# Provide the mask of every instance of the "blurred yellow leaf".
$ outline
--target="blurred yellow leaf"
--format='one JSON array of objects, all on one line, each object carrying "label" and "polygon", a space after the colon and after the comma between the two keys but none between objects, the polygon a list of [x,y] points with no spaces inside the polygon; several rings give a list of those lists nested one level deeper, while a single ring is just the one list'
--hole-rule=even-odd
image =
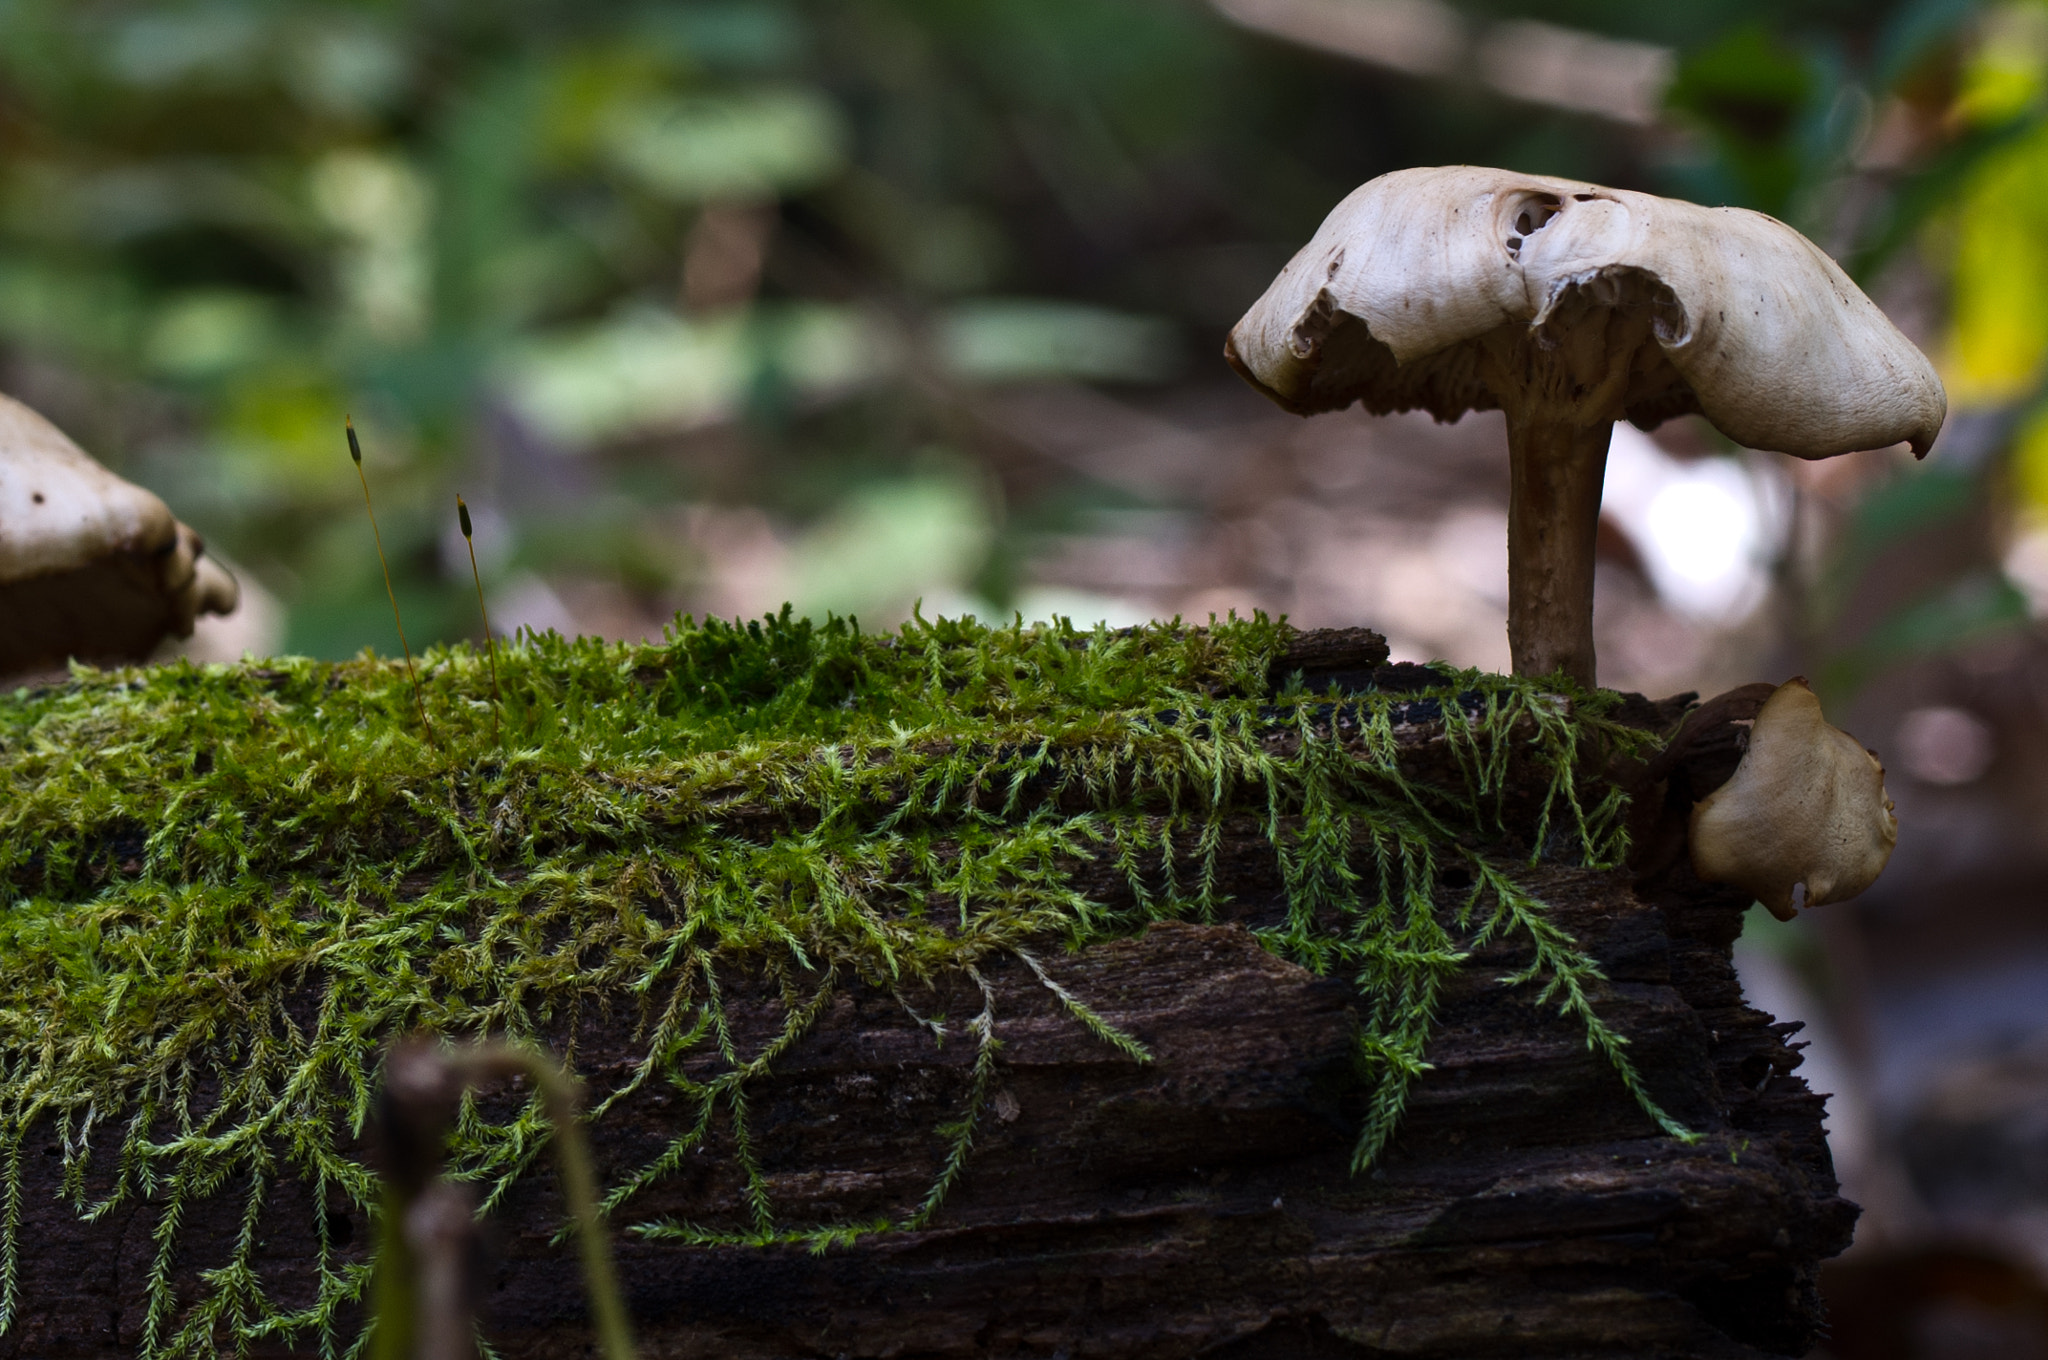
[{"label": "blurred yellow leaf", "polygon": [[[253,372],[232,388],[214,444],[222,473],[239,497],[251,501],[278,499],[302,503],[336,499],[346,502],[357,487],[339,417],[348,408],[345,397],[315,374],[273,370]],[[354,414],[367,464],[395,468],[409,461],[411,450],[398,431],[387,429],[358,409]]]},{"label": "blurred yellow leaf", "polygon": [[1961,406],[2008,402],[2029,390],[2038,379],[2048,348],[2048,187],[2048,124],[1989,154],[1963,187],[1956,217],[1956,250],[1953,262],[1953,303],[1944,376],[1953,402]]},{"label": "blurred yellow leaf", "polygon": [[671,73],[661,55],[643,46],[619,42],[593,45],[565,54],[550,74],[549,98],[541,124],[541,153],[558,168],[582,165],[601,144],[621,110],[661,98]]},{"label": "blurred yellow leaf", "polygon": [[1994,8],[1984,19],[1981,39],[1963,67],[1957,98],[1949,116],[1957,122],[1971,126],[1987,126],[2005,122],[2021,114],[2041,98],[2048,75],[2048,6],[2037,0],[2022,0]]}]

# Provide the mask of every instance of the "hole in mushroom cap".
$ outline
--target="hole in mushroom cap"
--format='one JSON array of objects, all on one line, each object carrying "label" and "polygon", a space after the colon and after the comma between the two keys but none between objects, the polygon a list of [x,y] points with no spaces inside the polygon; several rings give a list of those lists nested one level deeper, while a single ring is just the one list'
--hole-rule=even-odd
[{"label": "hole in mushroom cap", "polygon": [[1546,196],[1530,196],[1506,205],[1513,215],[1504,232],[1506,246],[1511,253],[1517,251],[1529,236],[1543,229],[1562,207],[1559,200]]},{"label": "hole in mushroom cap", "polygon": [[1288,347],[1296,358],[1307,359],[1319,349],[1324,339],[1336,324],[1337,312],[1335,301],[1327,290],[1321,290],[1295,327]]},{"label": "hole in mushroom cap", "polygon": [[44,493],[37,491],[32,494],[32,501],[36,504],[43,504],[45,501]]}]

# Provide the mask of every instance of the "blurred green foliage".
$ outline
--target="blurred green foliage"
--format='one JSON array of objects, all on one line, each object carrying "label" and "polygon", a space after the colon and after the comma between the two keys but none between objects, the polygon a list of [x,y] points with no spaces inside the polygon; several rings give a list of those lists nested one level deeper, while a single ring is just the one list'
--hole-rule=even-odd
[{"label": "blurred green foliage", "polygon": [[[28,372],[15,380],[100,455],[149,483],[291,604],[289,647],[332,655],[391,641],[339,437],[344,410],[362,425],[407,607],[424,637],[466,631],[461,592],[436,551],[456,486],[503,513],[498,573],[563,566],[635,577],[650,505],[691,493],[774,503],[822,461],[895,475],[909,450],[944,442],[962,469],[973,459],[945,429],[949,387],[1044,375],[1157,383],[1187,358],[1181,331],[1225,320],[1333,196],[1400,149],[1367,134],[1392,108],[1344,70],[1312,71],[1188,4],[997,3],[306,3],[220,0],[190,5],[19,3],[0,9],[0,337]],[[737,421],[754,455],[721,485],[672,451],[642,449],[625,472],[604,450]],[[854,402],[857,416],[820,431],[806,421],[823,403]]]},{"label": "blurred green foliage", "polygon": [[2030,602],[1999,569],[1999,546],[2016,533],[2040,532],[2048,507],[2048,239],[2040,229],[2048,196],[2048,5],[2039,0],[1911,0],[1832,32],[1783,16],[1738,25],[1686,54],[1668,96],[1672,113],[1699,136],[1707,154],[1675,170],[1694,198],[1747,204],[1783,216],[1831,249],[1882,300],[1902,261],[1920,269],[1941,292],[1934,352],[1952,401],[1950,428],[1929,464],[1897,469],[1848,506],[1795,626],[1795,650],[1831,698],[1844,698],[1886,671],[2027,626]]},{"label": "blurred green foliage", "polygon": [[[1469,83],[1400,78],[1240,31],[1197,0],[717,0],[591,5],[558,0],[219,0],[160,4],[16,0],[0,7],[0,331],[10,384],[109,462],[150,485],[290,606],[287,648],[331,656],[395,644],[340,435],[342,413],[356,416],[411,631],[428,640],[474,630],[466,560],[447,548],[456,489],[487,512],[479,544],[495,587],[524,572],[589,572],[660,599],[698,568],[665,512],[684,500],[761,505],[822,535],[797,572],[820,583],[808,605],[861,606],[854,538],[897,515],[896,566],[1001,591],[1012,523],[1046,516],[980,467],[973,396],[995,384],[1054,377],[1172,390],[1234,380],[1211,357],[1229,324],[1343,192],[1386,168],[1459,160],[1560,172],[1763,207],[1810,228],[1838,220],[1843,169],[1884,100],[1951,67],[1974,7],[1949,0],[1723,0],[1672,7],[1590,0],[1466,5],[1474,20],[1526,16],[1677,47],[1673,138],[1507,101]],[[1896,175],[1861,205],[1847,244],[1921,231],[1914,174]],[[1985,75],[1969,88],[2002,128],[2035,102]]]}]

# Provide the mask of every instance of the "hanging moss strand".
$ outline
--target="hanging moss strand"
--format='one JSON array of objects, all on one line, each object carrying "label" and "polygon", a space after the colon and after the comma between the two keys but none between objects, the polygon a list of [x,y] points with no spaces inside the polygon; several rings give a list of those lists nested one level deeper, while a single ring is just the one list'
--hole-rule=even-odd
[{"label": "hanging moss strand", "polygon": [[[1342,695],[1266,689],[1288,630],[1266,618],[1126,631],[916,621],[891,635],[784,614],[743,625],[678,623],[662,643],[625,645],[527,635],[489,658],[465,645],[422,654],[419,693],[439,745],[422,741],[404,668],[371,659],[75,671],[68,682],[0,698],[0,1330],[19,1312],[24,1137],[55,1129],[67,1200],[83,1220],[146,1204],[152,1263],[141,1285],[144,1360],[308,1343],[337,1358],[361,1341],[338,1330],[371,1277],[317,1226],[316,1298],[280,1303],[258,1268],[259,1224],[284,1177],[375,1220],[376,1178],[352,1156],[391,1037],[415,1031],[540,1043],[590,1007],[637,1018],[641,1055],[611,1087],[591,1090],[591,1119],[649,1085],[680,1094],[677,1137],[599,1192],[613,1229],[683,1243],[804,1243],[817,1251],[931,1222],[966,1169],[1002,1062],[1002,1017],[988,969],[1014,959],[1091,1035],[1132,1063],[1152,1055],[1046,965],[1050,957],[1172,918],[1213,920],[1225,906],[1216,876],[1226,817],[1256,816],[1275,857],[1288,911],[1258,937],[1270,951],[1360,989],[1366,1102],[1354,1163],[1369,1167],[1395,1133],[1447,979],[1478,946],[1513,943],[1526,965],[1502,982],[1575,1019],[1652,1120],[1677,1137],[1598,1009],[1605,979],[1524,882],[1532,861],[1612,867],[1625,855],[1624,804],[1593,772],[1652,739],[1609,720],[1611,696],[1468,672],[1420,693]],[[891,1214],[853,1223],[788,1223],[778,1212],[748,1129],[754,1101],[852,981],[893,997],[934,1042],[972,1045],[964,1092],[933,1132],[938,1174]],[[540,1160],[550,1130],[538,1101],[493,1117],[470,1101],[450,1138],[450,1168],[493,1204]],[[737,1221],[699,1224],[636,1217],[638,1196],[716,1148],[743,1188]],[[178,1285],[186,1210],[213,1196],[238,1196],[238,1231],[191,1285]],[[780,981],[786,1016],[779,1033],[742,1042],[726,1018],[725,983],[742,968]],[[1399,733],[1417,721],[1441,723],[1455,759],[1446,783],[1404,776]],[[1508,774],[1533,763],[1544,796],[1529,825],[1509,825]],[[925,1014],[919,997],[952,980],[982,998],[971,1017]],[[1108,866],[1129,897],[1098,902],[1076,885],[1086,864]]]}]

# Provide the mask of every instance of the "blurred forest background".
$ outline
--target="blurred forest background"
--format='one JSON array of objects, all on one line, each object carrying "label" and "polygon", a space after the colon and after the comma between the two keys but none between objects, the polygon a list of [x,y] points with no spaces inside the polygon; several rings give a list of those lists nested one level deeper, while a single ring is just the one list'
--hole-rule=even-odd
[{"label": "blurred forest background", "polygon": [[879,627],[924,612],[1129,621],[1257,609],[1387,631],[1402,657],[1504,667],[1506,463],[1498,418],[1287,418],[1235,379],[1218,358],[1223,333],[1346,191],[1386,169],[1459,161],[1547,172],[1776,213],[1820,241],[1942,366],[1951,423],[1925,464],[1893,451],[1809,464],[1735,449],[1697,420],[1616,436],[1598,597],[1604,682],[1661,693],[1809,674],[1838,720],[1885,755],[1904,830],[1890,872],[1867,898],[1782,928],[1759,916],[1741,948],[1758,1004],[1806,1019],[1847,1190],[1868,1208],[1856,1251],[1832,1277],[1838,1355],[2048,1355],[2048,645],[2048,14],[2043,0],[1553,0],[711,0],[8,1],[0,6],[0,383],[169,504],[239,571],[248,604],[187,644],[195,656],[397,649],[340,420],[358,424],[413,642],[478,635],[454,494],[467,497],[496,625],[641,637],[676,615],[835,610]]}]

